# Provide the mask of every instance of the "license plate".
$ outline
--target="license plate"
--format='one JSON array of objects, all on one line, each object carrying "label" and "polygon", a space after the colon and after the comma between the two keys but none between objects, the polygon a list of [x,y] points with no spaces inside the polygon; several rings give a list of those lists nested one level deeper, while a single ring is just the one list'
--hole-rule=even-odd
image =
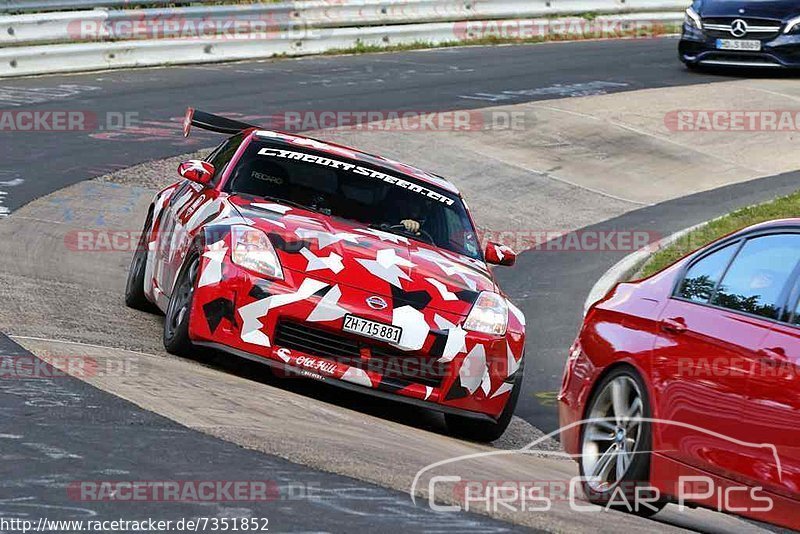
[{"label": "license plate", "polygon": [[374,321],[351,315],[344,316],[343,331],[344,331],[379,340],[392,343],[399,343],[402,333],[402,328]]},{"label": "license plate", "polygon": [[755,51],[760,51],[762,43],[758,40],[746,40],[724,39],[718,39],[716,42],[716,48],[722,50],[732,50]]}]

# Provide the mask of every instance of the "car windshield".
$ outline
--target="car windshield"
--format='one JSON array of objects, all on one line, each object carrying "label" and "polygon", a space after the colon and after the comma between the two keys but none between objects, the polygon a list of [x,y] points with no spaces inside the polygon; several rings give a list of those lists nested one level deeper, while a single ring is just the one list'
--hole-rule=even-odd
[{"label": "car windshield", "polygon": [[[450,251],[476,259],[481,259],[476,235],[465,206],[459,196],[402,174],[350,160],[314,151],[267,143],[262,141],[253,141],[239,160],[225,187],[226,192],[257,196],[298,206],[332,216],[353,220],[368,226],[434,245]],[[419,231],[409,231],[401,222],[410,220],[419,223]]]}]

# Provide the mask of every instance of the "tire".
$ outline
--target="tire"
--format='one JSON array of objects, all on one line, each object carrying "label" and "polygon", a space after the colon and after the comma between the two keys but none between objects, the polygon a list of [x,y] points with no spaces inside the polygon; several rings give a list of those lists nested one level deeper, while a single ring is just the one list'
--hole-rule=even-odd
[{"label": "tire", "polygon": [[[651,423],[645,420],[651,418],[650,403],[645,385],[636,371],[628,367],[620,367],[610,373],[598,384],[587,405],[584,419],[596,421],[585,423],[581,429],[581,455],[579,460],[580,474],[583,479],[583,489],[588,501],[609,509],[627,512],[647,518],[661,511],[668,502],[660,500],[656,502],[638,502],[635,495],[648,495],[646,488],[650,486],[650,460],[652,445],[652,432]],[[616,503],[621,500],[620,489],[629,504],[609,504],[612,500]]]},{"label": "tire", "polygon": [[512,419],[522,388],[524,369],[524,356],[517,371],[511,393],[505,408],[496,422],[477,420],[467,417],[451,414],[445,414],[445,421],[450,435],[467,440],[483,443],[489,443],[495,441],[501,437],[508,427]]},{"label": "tire", "polygon": [[681,59],[681,61],[687,70],[694,73],[699,73],[707,71],[707,67],[705,67],[701,64],[696,62],[688,62]]},{"label": "tire", "polygon": [[125,300],[126,306],[133,309],[154,313],[158,312],[156,306],[148,300],[144,292],[144,282],[146,269],[147,253],[147,232],[150,226],[153,212],[149,212],[143,231],[130,265],[126,283]]},{"label": "tire", "polygon": [[200,264],[200,256],[195,253],[189,255],[178,275],[167,309],[164,325],[163,341],[165,349],[172,354],[183,356],[188,356],[192,352],[193,346],[189,337],[190,316],[193,296],[197,281],[197,276]]}]

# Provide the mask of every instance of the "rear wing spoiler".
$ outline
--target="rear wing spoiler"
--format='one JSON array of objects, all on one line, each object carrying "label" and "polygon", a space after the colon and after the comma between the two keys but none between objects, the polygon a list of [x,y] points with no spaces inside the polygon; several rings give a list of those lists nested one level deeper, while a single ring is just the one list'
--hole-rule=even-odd
[{"label": "rear wing spoiler", "polygon": [[257,128],[257,126],[201,111],[188,107],[186,113],[183,125],[183,129],[184,137],[189,137],[193,125],[204,130],[231,135],[236,134],[248,129]]}]

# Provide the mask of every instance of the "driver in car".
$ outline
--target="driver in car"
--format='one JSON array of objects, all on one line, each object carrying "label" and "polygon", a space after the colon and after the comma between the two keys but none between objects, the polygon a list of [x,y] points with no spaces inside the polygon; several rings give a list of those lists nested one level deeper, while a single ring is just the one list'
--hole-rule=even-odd
[{"label": "driver in car", "polygon": [[404,227],[407,232],[414,234],[418,234],[422,226],[421,222],[414,219],[405,219],[399,222]]},{"label": "driver in car", "polygon": [[402,213],[404,218],[400,220],[399,224],[403,226],[406,232],[416,235],[419,235],[425,224],[425,219],[423,215],[424,209],[427,205],[425,203],[415,199],[415,202],[407,202],[403,204],[402,208],[398,206],[397,213]]}]

